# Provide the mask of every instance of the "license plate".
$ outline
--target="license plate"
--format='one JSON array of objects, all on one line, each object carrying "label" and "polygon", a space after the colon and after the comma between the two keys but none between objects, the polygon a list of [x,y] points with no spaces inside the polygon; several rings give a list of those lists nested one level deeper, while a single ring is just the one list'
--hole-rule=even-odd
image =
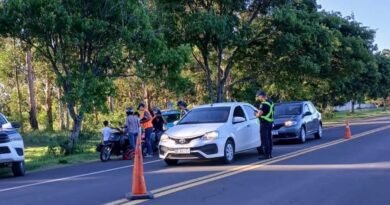
[{"label": "license plate", "polygon": [[180,154],[189,154],[190,152],[190,148],[179,148],[175,150],[175,153]]},{"label": "license plate", "polygon": [[278,131],[272,131],[272,135],[278,135],[279,134]]}]

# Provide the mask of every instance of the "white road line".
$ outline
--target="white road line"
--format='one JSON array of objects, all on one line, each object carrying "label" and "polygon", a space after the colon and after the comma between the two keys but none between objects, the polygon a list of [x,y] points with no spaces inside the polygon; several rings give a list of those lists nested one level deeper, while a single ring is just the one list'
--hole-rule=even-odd
[{"label": "white road line", "polygon": [[[133,167],[133,165],[129,165],[125,166],[109,169],[93,172],[66,177],[48,180],[40,182],[29,184],[18,186],[2,189],[1,188],[0,193],[3,192],[20,189],[46,184],[63,181],[65,181],[77,178],[83,177],[100,174],[110,172],[128,168]],[[162,160],[155,160],[153,161],[145,162],[144,165],[159,162]]]}]

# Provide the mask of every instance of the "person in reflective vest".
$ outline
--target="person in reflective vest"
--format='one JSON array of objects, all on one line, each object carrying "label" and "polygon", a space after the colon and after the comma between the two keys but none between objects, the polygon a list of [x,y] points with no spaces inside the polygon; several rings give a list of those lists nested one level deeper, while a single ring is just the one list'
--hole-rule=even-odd
[{"label": "person in reflective vest", "polygon": [[268,99],[266,93],[263,91],[259,91],[257,94],[257,99],[261,101],[261,104],[259,110],[256,114],[260,121],[260,130],[261,140],[264,156],[265,154],[266,159],[268,159],[272,158],[272,149],[273,145],[272,136],[272,131],[274,119],[274,104],[272,101]]},{"label": "person in reflective vest", "polygon": [[140,120],[141,126],[144,130],[146,147],[146,155],[145,157],[149,158],[153,157],[152,140],[153,126],[152,121],[153,119],[151,113],[147,110],[145,105],[144,103],[140,103],[138,107],[138,108],[140,115]]}]

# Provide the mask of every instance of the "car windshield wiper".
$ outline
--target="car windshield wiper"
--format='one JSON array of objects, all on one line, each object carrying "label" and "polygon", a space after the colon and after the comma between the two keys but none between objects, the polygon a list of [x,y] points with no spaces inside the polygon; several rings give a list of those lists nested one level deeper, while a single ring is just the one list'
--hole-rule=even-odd
[{"label": "car windshield wiper", "polygon": [[182,122],[178,124],[196,124],[205,123],[201,121],[190,121],[188,122]]}]

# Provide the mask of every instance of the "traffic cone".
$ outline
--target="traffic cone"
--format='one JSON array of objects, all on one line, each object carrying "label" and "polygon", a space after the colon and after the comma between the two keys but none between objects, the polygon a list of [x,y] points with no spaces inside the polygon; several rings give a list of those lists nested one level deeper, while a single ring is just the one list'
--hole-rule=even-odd
[{"label": "traffic cone", "polygon": [[143,157],[142,155],[140,145],[141,147],[141,137],[137,137],[135,153],[134,159],[133,174],[132,179],[133,177],[132,184],[132,193],[130,193],[126,194],[126,198],[129,200],[148,199],[153,199],[153,197],[152,193],[148,192],[146,186],[145,180],[144,178],[143,161]]},{"label": "traffic cone", "polygon": [[351,132],[349,124],[349,122],[347,119],[346,123],[346,127],[345,134],[344,138],[347,139],[351,139],[352,135],[351,137]]}]

